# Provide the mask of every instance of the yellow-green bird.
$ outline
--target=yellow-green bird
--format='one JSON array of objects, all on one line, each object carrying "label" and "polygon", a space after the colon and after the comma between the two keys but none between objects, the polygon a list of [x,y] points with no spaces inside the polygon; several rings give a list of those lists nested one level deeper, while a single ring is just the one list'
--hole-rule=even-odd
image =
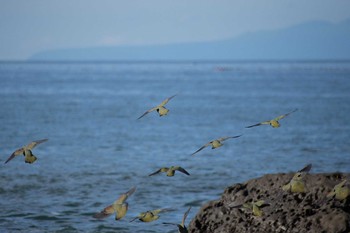
[{"label": "yellow-green bird", "polygon": [[242,136],[243,135],[239,135],[235,136],[232,136],[222,137],[211,141],[207,143],[198,149],[198,150],[191,154],[192,155],[194,155],[208,146],[210,146],[211,144],[212,149],[215,149],[222,146],[223,144],[222,142],[228,139],[237,138]]},{"label": "yellow-green bird", "polygon": [[164,167],[160,169],[153,173],[149,174],[149,176],[152,176],[162,172],[166,172],[166,175],[170,177],[171,177],[175,175],[175,171],[178,171],[183,173],[187,175],[190,175],[185,169],[179,166],[173,166],[169,167]]},{"label": "yellow-green bird", "polygon": [[100,212],[93,215],[94,218],[101,219],[105,218],[109,216],[114,213],[116,213],[115,218],[115,220],[119,220],[125,216],[127,212],[128,208],[128,204],[126,201],[128,198],[130,196],[135,192],[136,188],[135,186],[128,191],[120,196],[113,204],[108,206],[105,208]]},{"label": "yellow-green bird", "polygon": [[296,173],[290,181],[290,182],[283,186],[282,189],[285,191],[289,191],[293,193],[302,193],[306,192],[304,180],[305,175],[311,170],[312,164],[309,164]]},{"label": "yellow-green bird", "polygon": [[347,180],[343,180],[342,182],[334,186],[334,187],[331,192],[327,194],[327,197],[330,198],[334,198],[341,201],[345,199],[349,196],[350,192],[350,190],[348,186],[346,184]]},{"label": "yellow-green bird", "polygon": [[159,213],[173,211],[173,209],[165,208],[164,209],[160,209],[152,210],[144,212],[141,212],[137,217],[133,218],[130,222],[132,222],[138,219],[143,222],[151,222],[156,220],[160,218]]},{"label": "yellow-green bird", "polygon": [[230,206],[232,208],[242,208],[252,212],[253,214],[254,215],[260,217],[263,215],[263,210],[262,212],[261,208],[267,205],[264,200],[259,200],[254,202],[255,201],[245,203],[240,205]]},{"label": "yellow-green bird", "polygon": [[163,224],[168,225],[174,225],[178,227],[178,232],[181,233],[188,233],[188,230],[185,224],[185,221],[191,208],[190,206],[189,209],[184,213],[181,224],[170,223],[164,222],[163,223]]},{"label": "yellow-green bird", "polygon": [[294,109],[294,110],[290,112],[277,117],[271,120],[265,121],[252,125],[245,127],[247,128],[251,128],[256,126],[265,125],[270,125],[274,128],[276,128],[280,127],[279,119],[280,120],[284,118],[294,112],[298,110],[299,109]]},{"label": "yellow-green bird", "polygon": [[174,95],[166,99],[160,104],[155,107],[152,108],[148,110],[137,119],[139,119],[143,117],[147,114],[151,112],[156,110],[158,113],[160,117],[168,114],[169,110],[166,108],[165,107],[165,106],[172,98],[176,96],[177,95]]},{"label": "yellow-green bird", "polygon": [[37,146],[37,145],[47,141],[49,139],[44,139],[40,140],[34,141],[25,146],[22,147],[13,152],[9,158],[5,161],[5,165],[7,163],[15,157],[19,155],[23,154],[25,158],[25,163],[30,163],[28,164],[34,163],[37,159],[37,157],[32,153],[32,149]]}]

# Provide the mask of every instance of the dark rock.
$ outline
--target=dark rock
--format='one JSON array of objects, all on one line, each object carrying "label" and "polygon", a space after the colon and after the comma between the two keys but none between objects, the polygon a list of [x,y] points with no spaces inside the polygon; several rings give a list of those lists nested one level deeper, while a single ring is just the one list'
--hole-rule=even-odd
[{"label": "dark rock", "polygon": [[[259,178],[250,180],[243,184],[236,184],[226,188],[222,196],[219,200],[209,202],[202,207],[190,224],[189,228],[189,232],[194,233],[209,233],[260,232],[298,232],[296,233],[310,232],[319,233],[324,232],[331,233],[350,232],[350,197],[343,201],[326,198],[326,196],[336,184],[347,178],[349,180],[350,174],[332,173],[334,174],[308,174],[305,178],[307,193],[292,193],[282,190],[282,186],[288,182],[292,178],[293,174],[269,174]],[[263,217],[254,216],[249,210],[229,207],[257,200],[263,200],[270,205],[262,206]]]}]

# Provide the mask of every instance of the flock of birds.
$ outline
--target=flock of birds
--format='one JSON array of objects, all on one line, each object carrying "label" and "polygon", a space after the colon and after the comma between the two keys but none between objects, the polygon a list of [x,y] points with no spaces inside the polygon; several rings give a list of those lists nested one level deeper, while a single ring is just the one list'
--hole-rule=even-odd
[{"label": "flock of birds", "polygon": [[[97,219],[103,219],[115,213],[115,220],[120,220],[127,214],[128,206],[127,199],[136,191],[136,187],[132,187],[130,190],[120,195],[120,197],[110,205],[106,207],[101,211],[92,216]],[[311,170],[312,165],[308,164],[307,166],[297,172],[289,182],[281,188],[285,191],[288,191],[294,193],[305,192],[304,176]],[[43,139],[41,140],[34,141],[14,151],[5,162],[5,164],[17,156],[23,155],[25,163],[33,164],[38,158],[31,151],[38,145],[47,141],[49,139]],[[343,180],[341,183],[337,184],[327,196],[327,197],[342,200],[346,199],[350,195],[350,190],[346,184],[348,180]],[[156,220],[160,217],[159,214],[162,213],[175,210],[168,208],[151,210],[141,213],[129,222],[132,222],[138,219],[143,222],[151,222]],[[264,200],[259,200],[248,203],[244,203],[239,205],[229,206],[233,208],[243,208],[251,211],[256,216],[261,216],[263,212],[259,209],[266,204]],[[227,136],[219,138],[206,143],[190,155],[194,155],[210,145],[212,149],[215,149],[222,146],[224,141],[240,137],[243,135],[237,135],[235,136]],[[173,95],[162,102],[158,105],[144,112],[138,119],[140,119],[149,113],[150,113],[156,110],[160,117],[167,115],[169,110],[164,106],[177,95]],[[250,128],[263,125],[269,125],[275,128],[281,127],[279,121],[298,110],[297,109],[279,116],[271,120],[259,122],[259,123],[248,126],[245,128]],[[190,175],[185,169],[179,166],[171,166],[162,168],[148,175],[151,176],[164,172],[169,177],[174,176],[176,171],[180,172],[187,175]],[[181,224],[163,222],[166,225],[173,225],[177,226],[180,233],[188,233],[188,230],[185,225],[185,221],[191,208],[190,206],[183,216]]]}]

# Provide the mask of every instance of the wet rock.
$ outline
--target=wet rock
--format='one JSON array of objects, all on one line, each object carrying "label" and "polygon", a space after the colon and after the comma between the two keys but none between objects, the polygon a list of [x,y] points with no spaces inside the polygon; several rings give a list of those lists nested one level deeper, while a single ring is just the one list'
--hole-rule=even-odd
[{"label": "wet rock", "polygon": [[[189,228],[189,232],[194,233],[209,233],[260,232],[294,232],[298,233],[309,232],[319,233],[324,232],[331,233],[350,232],[350,198],[340,201],[325,197],[335,185],[345,179],[350,180],[350,174],[331,173],[333,174],[309,174],[305,177],[306,193],[291,193],[287,191],[283,191],[281,187],[288,182],[292,178],[293,174],[269,174],[259,178],[250,180],[243,184],[235,184],[226,188],[220,199],[209,202],[202,207],[190,224]],[[249,211],[243,208],[231,208],[233,206],[258,200],[263,200],[269,204],[261,209],[264,215],[260,217],[255,216]]]}]

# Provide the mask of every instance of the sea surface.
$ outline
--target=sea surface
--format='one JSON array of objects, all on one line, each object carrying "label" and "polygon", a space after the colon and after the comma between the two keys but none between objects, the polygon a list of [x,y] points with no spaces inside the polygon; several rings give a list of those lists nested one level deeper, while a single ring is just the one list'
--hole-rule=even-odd
[{"label": "sea surface", "polygon": [[[193,218],[203,204],[212,200],[219,199],[225,187],[270,173],[281,173],[294,172],[312,162],[312,173],[329,172],[350,172],[350,61],[294,62],[91,62],[59,63],[4,62],[0,64],[0,232],[177,232],[176,227],[161,224],[167,222],[180,223],[184,212],[191,206],[187,224]],[[135,185],[138,190],[128,199],[129,210],[126,216],[118,222],[111,216],[102,220],[96,220],[92,216],[114,202],[120,195]],[[32,141],[44,138],[50,139],[32,150],[39,160],[32,164],[25,164],[23,156],[18,156],[8,163],[4,163],[14,150]],[[175,208],[173,212],[162,213],[159,220],[148,223],[129,221],[141,212],[159,208]],[[167,177],[164,173],[151,177],[147,175],[163,167],[173,165],[183,166],[191,175],[176,173],[175,177]],[[225,141],[223,146],[214,150],[208,146],[194,156],[190,155],[209,141],[224,136],[241,135],[240,138]],[[159,104],[165,99],[177,94],[166,106],[170,110],[167,116],[159,117],[156,111],[136,120],[147,110]],[[266,125],[250,128],[245,127],[289,112],[295,109],[299,109],[280,121],[282,127],[274,128]]]}]

